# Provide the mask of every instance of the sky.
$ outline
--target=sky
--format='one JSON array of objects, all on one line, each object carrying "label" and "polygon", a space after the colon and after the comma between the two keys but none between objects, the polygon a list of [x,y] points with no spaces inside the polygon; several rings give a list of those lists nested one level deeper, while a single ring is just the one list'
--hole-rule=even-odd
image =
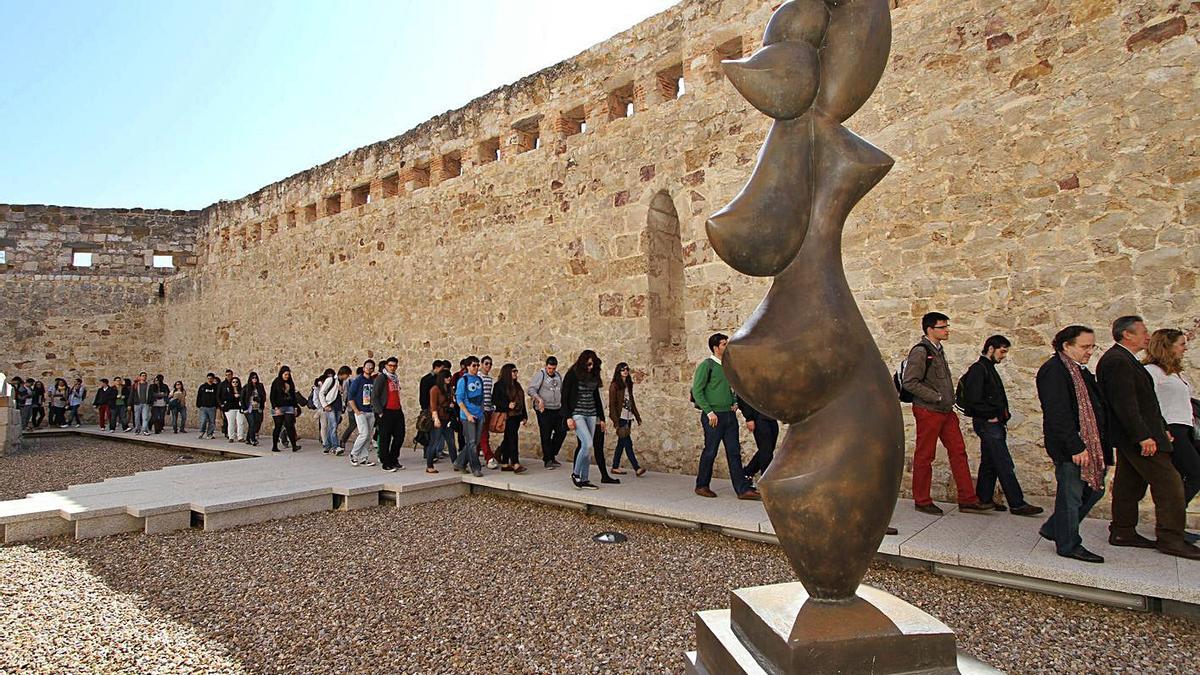
[{"label": "sky", "polygon": [[288,0],[50,0],[0,0],[0,25],[5,26],[0,48],[0,203],[193,209],[244,196],[263,186],[373,142],[398,135],[428,119],[589,48],[674,4],[674,0],[442,0],[342,1]]}]

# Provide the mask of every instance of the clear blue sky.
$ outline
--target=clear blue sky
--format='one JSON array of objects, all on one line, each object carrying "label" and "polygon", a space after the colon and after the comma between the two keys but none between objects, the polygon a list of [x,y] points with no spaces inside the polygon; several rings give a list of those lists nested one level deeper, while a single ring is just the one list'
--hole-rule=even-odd
[{"label": "clear blue sky", "polygon": [[201,208],[221,199],[233,199],[356,148],[397,134],[500,86],[574,55],[673,4],[673,0],[449,0],[445,1],[179,0],[0,0],[0,203],[34,203],[102,207]]}]

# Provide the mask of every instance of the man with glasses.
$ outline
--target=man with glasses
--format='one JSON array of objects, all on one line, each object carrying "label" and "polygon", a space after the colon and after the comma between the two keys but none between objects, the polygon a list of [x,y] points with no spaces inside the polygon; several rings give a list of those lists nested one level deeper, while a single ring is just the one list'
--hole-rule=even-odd
[{"label": "man with glasses", "polygon": [[481,457],[489,469],[498,469],[499,465],[490,446],[489,427],[492,415],[495,414],[495,408],[492,402],[492,394],[495,382],[490,374],[493,364],[491,356],[484,355],[481,360],[479,375],[483,383],[484,398],[483,402],[484,412],[484,422],[480,442]]},{"label": "man with glasses", "polygon": [[378,439],[378,454],[382,470],[392,472],[404,468],[399,462],[399,455],[406,432],[405,419],[400,398],[401,387],[397,373],[398,357],[392,356],[386,360],[383,371],[374,379],[371,395],[371,408],[374,412]]},{"label": "man with glasses", "polygon": [[932,480],[932,466],[939,437],[946,450],[957,489],[957,500],[960,511],[978,513],[994,510],[994,503],[979,503],[965,452],[965,442],[953,407],[955,403],[955,386],[941,343],[950,337],[949,317],[937,312],[929,312],[922,317],[923,339],[910,350],[905,364],[902,385],[913,397],[912,407],[916,425],[916,439],[913,463],[912,491],[916,510],[933,515],[942,515],[943,511],[934,503],[930,495]]}]

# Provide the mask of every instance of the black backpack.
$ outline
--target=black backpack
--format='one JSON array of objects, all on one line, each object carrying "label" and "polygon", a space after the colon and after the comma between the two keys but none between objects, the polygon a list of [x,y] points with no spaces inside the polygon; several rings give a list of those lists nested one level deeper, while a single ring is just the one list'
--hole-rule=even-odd
[{"label": "black backpack", "polygon": [[968,417],[974,417],[965,400],[965,387],[964,383],[971,370],[969,368],[959,379],[956,385],[955,394],[955,405],[961,413]]},{"label": "black backpack", "polygon": [[[898,393],[899,401],[910,404],[913,400],[913,394],[907,390],[903,388],[902,384],[908,360],[907,356],[901,361],[893,375],[893,383]],[[914,345],[913,349],[920,347],[926,351],[926,366],[933,360],[933,355],[929,350],[925,343],[921,342]]]}]

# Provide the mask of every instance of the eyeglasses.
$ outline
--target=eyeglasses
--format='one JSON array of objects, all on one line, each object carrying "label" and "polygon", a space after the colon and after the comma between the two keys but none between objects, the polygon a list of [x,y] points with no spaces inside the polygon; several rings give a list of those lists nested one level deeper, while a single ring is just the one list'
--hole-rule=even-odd
[{"label": "eyeglasses", "polygon": [[946,330],[950,328],[949,324],[944,325],[930,327],[933,329],[936,330]]}]

